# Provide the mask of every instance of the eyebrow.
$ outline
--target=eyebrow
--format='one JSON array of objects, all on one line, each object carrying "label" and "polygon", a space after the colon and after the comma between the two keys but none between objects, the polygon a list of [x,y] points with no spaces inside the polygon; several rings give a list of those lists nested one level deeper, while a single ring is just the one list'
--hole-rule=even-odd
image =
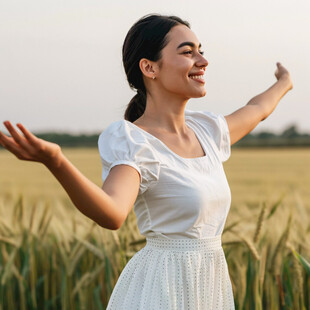
[{"label": "eyebrow", "polygon": [[[178,49],[184,46],[188,45],[192,47],[193,47],[197,46],[192,42],[187,41],[182,43],[176,48]],[[201,43],[200,42],[198,48],[202,47],[201,46]]]}]

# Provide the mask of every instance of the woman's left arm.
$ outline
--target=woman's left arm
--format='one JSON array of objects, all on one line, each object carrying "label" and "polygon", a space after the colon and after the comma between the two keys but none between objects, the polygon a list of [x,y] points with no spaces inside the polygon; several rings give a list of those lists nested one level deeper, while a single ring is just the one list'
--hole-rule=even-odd
[{"label": "woman's left arm", "polygon": [[277,77],[277,82],[268,89],[262,93],[252,98],[245,106],[241,108],[229,115],[225,116],[228,126],[230,134],[231,146],[238,141],[250,132],[257,126],[259,122],[267,118],[273,111],[281,99],[287,92],[293,88],[293,85],[290,76],[289,72],[279,63],[277,63],[277,69],[275,73],[276,79]]}]

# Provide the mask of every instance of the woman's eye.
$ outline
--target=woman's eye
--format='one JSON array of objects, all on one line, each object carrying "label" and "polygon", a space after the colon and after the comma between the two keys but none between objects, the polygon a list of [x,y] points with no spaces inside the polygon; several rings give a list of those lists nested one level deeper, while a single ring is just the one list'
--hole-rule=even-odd
[{"label": "woman's eye", "polygon": [[[188,51],[184,52],[184,54],[190,54],[193,52],[191,51]],[[200,51],[198,52],[202,55],[204,55],[204,51]]]}]

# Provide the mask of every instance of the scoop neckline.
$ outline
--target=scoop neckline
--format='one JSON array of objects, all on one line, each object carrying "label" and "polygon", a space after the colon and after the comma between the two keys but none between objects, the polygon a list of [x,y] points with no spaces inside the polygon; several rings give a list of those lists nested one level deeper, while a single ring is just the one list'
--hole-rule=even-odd
[{"label": "scoop neckline", "polygon": [[160,142],[162,146],[172,154],[178,158],[182,160],[188,161],[201,160],[205,160],[203,159],[207,158],[207,153],[205,147],[200,138],[197,134],[194,128],[190,125],[186,121],[188,117],[189,116],[185,115],[185,122],[188,127],[192,129],[205,154],[204,156],[190,158],[186,158],[179,155],[173,151],[162,141],[160,139],[149,133],[133,123],[127,120],[123,120],[126,122],[130,124],[145,134]]}]

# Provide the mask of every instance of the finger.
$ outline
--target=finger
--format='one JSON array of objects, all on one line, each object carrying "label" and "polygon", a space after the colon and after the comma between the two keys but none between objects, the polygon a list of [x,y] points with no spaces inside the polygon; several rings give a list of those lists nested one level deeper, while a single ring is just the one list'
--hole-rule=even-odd
[{"label": "finger", "polygon": [[17,144],[16,143],[13,138],[9,137],[0,131],[0,145],[1,145],[16,156],[19,159],[30,161],[32,161],[33,160],[31,156],[26,152]]},{"label": "finger", "polygon": [[7,129],[16,142],[19,143],[20,139],[21,141],[21,136],[15,129],[11,123],[12,122],[6,121],[5,120],[4,124]]},{"label": "finger", "polygon": [[29,148],[28,144],[23,136],[16,131],[12,124],[8,121],[7,120],[4,124],[17,144],[18,144],[24,148],[27,149]]},{"label": "finger", "polygon": [[13,138],[9,137],[0,131],[0,140],[2,144],[3,145],[7,143],[15,143],[13,140]]},{"label": "finger", "polygon": [[20,153],[21,151],[21,149],[19,145],[17,144],[16,143],[13,138],[7,136],[1,132],[0,133],[0,137],[1,145],[11,152],[15,155]]},{"label": "finger", "polygon": [[17,147],[18,147],[18,146],[12,137],[10,137],[1,132],[0,133],[0,140],[3,146],[6,147],[7,147],[8,144],[10,146],[11,144]]},{"label": "finger", "polygon": [[27,140],[32,144],[33,144],[38,141],[36,140],[39,139],[22,125],[23,124],[18,123],[17,126],[21,131],[24,135]]},{"label": "finger", "polygon": [[276,64],[279,68],[282,64],[280,62],[277,62]]}]

